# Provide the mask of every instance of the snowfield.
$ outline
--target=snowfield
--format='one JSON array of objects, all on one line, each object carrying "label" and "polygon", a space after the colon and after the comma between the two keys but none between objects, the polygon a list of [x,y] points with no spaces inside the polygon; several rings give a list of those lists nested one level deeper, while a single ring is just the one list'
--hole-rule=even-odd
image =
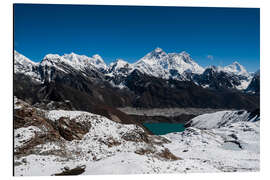
[{"label": "snowfield", "polygon": [[[40,111],[44,112],[46,121],[38,121],[44,124],[33,126],[22,127],[15,129],[15,148],[14,163],[16,176],[51,175],[55,175],[63,173],[71,172],[83,175],[100,174],[137,174],[160,173],[215,172],[254,171],[259,171],[260,155],[259,141],[260,121],[253,122],[247,120],[248,112],[224,111],[202,115],[194,118],[191,123],[195,126],[187,128],[184,132],[172,133],[160,136],[146,134],[142,128],[137,125],[130,124],[128,125],[118,123],[101,116],[86,112],[57,110],[47,111],[32,108],[16,99],[16,111],[23,110],[29,112],[29,107],[33,115],[42,114]],[[31,147],[30,151],[23,151],[19,148],[29,146],[29,142],[39,134],[49,134],[49,128],[39,128],[45,126],[50,126],[57,127],[60,134],[59,139],[51,141],[44,141]],[[64,139],[67,137],[75,138],[71,140]]]},{"label": "snowfield", "polygon": [[235,122],[244,121],[248,121],[249,119],[249,114],[248,112],[243,110],[244,111],[221,111],[213,113],[205,114],[198,116],[190,120],[192,128],[193,127],[195,127],[201,129],[212,129],[227,125]]},{"label": "snowfield", "polygon": [[163,136],[169,139],[172,143],[165,145],[173,153],[177,156],[180,156],[185,159],[189,159],[196,160],[210,166],[214,169],[225,172],[259,171],[260,164],[259,129],[259,121],[255,122],[239,122],[233,123],[226,127],[204,130],[190,127],[181,133],[172,133]]}]

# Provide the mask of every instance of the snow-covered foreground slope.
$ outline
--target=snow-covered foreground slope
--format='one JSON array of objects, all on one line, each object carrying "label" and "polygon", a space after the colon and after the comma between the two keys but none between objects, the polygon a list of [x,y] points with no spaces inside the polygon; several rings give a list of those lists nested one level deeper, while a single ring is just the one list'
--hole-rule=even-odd
[{"label": "snow-covered foreground slope", "polygon": [[172,133],[163,136],[169,139],[172,143],[165,145],[171,152],[178,156],[180,156],[184,159],[195,160],[202,163],[206,166],[211,166],[213,170],[227,172],[252,171],[259,171],[260,167],[260,149],[259,142],[260,140],[259,135],[260,129],[259,121],[255,122],[242,122],[231,123],[229,126],[212,129],[204,130],[191,127],[187,128],[184,132],[180,133]]},{"label": "snow-covered foreground slope", "polygon": [[37,109],[15,98],[15,168],[15,176],[22,176],[32,175],[79,174],[85,175],[96,174],[119,174],[152,173],[175,173],[198,172],[251,171],[255,171],[259,170],[259,121],[254,122],[240,121],[234,121],[218,128],[203,130],[198,128],[192,127],[187,128],[184,132],[174,133],[161,136],[149,135],[140,127],[132,124],[126,125],[118,123],[101,116],[85,112],[56,110],[48,111]]},{"label": "snow-covered foreground slope", "polygon": [[198,116],[192,119],[190,123],[191,127],[187,128],[184,132],[167,134],[163,136],[173,142],[164,146],[177,156],[180,156],[185,159],[195,159],[207,165],[211,165],[215,169],[226,172],[243,171],[258,171],[260,166],[260,124],[259,117],[255,116],[251,117],[249,112],[244,111],[222,111],[214,113],[206,114]]},{"label": "snow-covered foreground slope", "polygon": [[[169,150],[163,147],[163,143],[168,143],[167,139],[157,136],[150,136],[140,127],[136,125],[126,125],[118,123],[101,116],[85,112],[75,111],[65,111],[61,110],[45,111],[31,107],[31,106],[15,98],[15,163],[15,176],[36,175],[51,175],[60,173],[66,170],[78,167],[85,170],[79,174],[128,173],[153,173],[160,170],[159,168],[163,162],[169,164],[173,161],[180,159],[169,152]],[[118,168],[111,164],[117,164]],[[127,170],[131,166],[135,168]],[[143,162],[145,166],[141,166]]]}]

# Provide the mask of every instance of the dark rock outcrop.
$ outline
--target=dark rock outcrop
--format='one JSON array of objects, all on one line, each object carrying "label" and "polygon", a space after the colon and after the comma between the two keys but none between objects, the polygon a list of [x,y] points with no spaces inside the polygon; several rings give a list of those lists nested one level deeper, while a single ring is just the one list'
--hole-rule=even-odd
[{"label": "dark rock outcrop", "polygon": [[260,94],[260,72],[258,72],[260,71],[256,72],[251,82],[245,91],[248,92],[254,93],[256,94]]}]

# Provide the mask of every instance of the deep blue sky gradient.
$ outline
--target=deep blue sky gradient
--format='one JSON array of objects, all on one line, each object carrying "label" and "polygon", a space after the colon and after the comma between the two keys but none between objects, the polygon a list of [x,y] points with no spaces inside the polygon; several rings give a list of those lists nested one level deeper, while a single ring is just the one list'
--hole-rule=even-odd
[{"label": "deep blue sky gradient", "polygon": [[[142,57],[147,53],[158,47],[162,48],[165,52],[178,52],[185,51],[191,54],[192,58],[197,62],[204,67],[211,64],[216,65],[226,65],[231,63],[237,61],[244,65],[249,71],[255,71],[259,69],[260,47],[260,13],[258,8],[207,8],[173,7],[112,6],[68,5],[54,5],[14,4],[14,45],[16,50],[34,61],[41,61],[44,56],[49,53],[63,54],[72,52],[89,56],[96,54],[101,55],[107,64],[119,58],[121,58],[130,62],[134,62]],[[207,58],[208,54],[214,58]]]}]

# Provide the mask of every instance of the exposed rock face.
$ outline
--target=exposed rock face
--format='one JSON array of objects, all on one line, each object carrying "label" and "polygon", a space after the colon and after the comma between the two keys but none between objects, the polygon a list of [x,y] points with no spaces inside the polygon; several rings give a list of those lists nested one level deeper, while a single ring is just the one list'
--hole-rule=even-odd
[{"label": "exposed rock face", "polygon": [[38,84],[27,77],[21,74],[15,74],[14,79],[14,94],[19,98],[21,98],[37,107],[48,109],[82,110],[98,114],[103,115],[109,118],[113,115],[117,117],[124,123],[129,123],[133,121],[133,120],[122,112],[112,107],[122,106],[124,103],[128,104],[130,95],[126,93],[117,93],[117,88],[116,90],[107,85],[102,86],[96,85],[89,81],[70,79],[70,84],[72,81],[77,82],[70,86],[62,81],[57,81],[54,83],[51,82],[47,84]]},{"label": "exposed rock face", "polygon": [[62,117],[57,120],[59,121],[56,121],[56,127],[59,132],[60,135],[66,140],[70,141],[76,139],[76,140],[80,140],[82,139],[84,134],[88,133],[90,128],[91,128],[91,124],[90,122],[84,123],[78,123],[74,120],[63,117]]},{"label": "exposed rock face", "polygon": [[14,151],[15,155],[29,154],[32,153],[32,148],[38,145],[56,141],[60,140],[61,136],[58,131],[54,128],[54,124],[45,117],[45,112],[39,109],[34,108],[28,104],[22,101],[15,98],[14,122],[15,136],[15,147]]},{"label": "exposed rock face", "polygon": [[[212,66],[207,68],[206,68],[204,72],[200,75],[195,74],[191,76],[191,79],[199,85],[203,87],[211,88],[214,89],[218,90],[223,89],[245,89],[248,84],[250,80],[249,81],[250,76],[244,76],[240,74],[238,74],[230,73],[219,68],[219,67]],[[246,85],[243,85],[243,81],[247,82],[246,83]]]},{"label": "exposed rock face", "polygon": [[207,108],[211,108],[244,109],[251,110],[256,109],[259,105],[259,97],[257,96],[250,95],[236,91],[233,91],[224,89],[220,90],[216,90],[206,89],[196,85],[194,83],[187,81],[179,81],[171,79],[167,80],[152,77],[141,73],[135,70],[127,77],[126,81],[126,85],[130,91],[134,92],[135,97],[132,103],[134,107],[156,108],[177,107],[188,107]]},{"label": "exposed rock face", "polygon": [[121,120],[124,121],[131,119],[126,115],[124,119],[118,116],[123,113],[117,111],[116,107],[122,107],[127,106],[151,108],[178,107],[189,107],[212,108],[228,108],[254,110],[259,107],[259,97],[257,96],[226,90],[218,91],[202,88],[190,82],[186,82],[174,80],[167,80],[151,77],[143,74],[136,70],[126,77],[125,83],[127,88],[122,90],[111,86],[105,80],[104,84],[95,84],[88,80],[70,78],[70,84],[72,81],[77,82],[71,86],[60,80],[55,82],[56,83],[51,82],[47,84],[37,84],[26,76],[17,74],[14,75],[15,87],[14,94],[19,97],[33,104],[41,105],[44,109],[44,104],[47,104],[52,101],[61,103],[71,110],[82,110],[106,116],[106,117],[111,118],[110,114],[115,115]]},{"label": "exposed rock face", "polygon": [[256,94],[260,94],[260,71],[257,71],[252,79],[251,83],[249,85],[246,90],[248,92],[254,93]]}]

